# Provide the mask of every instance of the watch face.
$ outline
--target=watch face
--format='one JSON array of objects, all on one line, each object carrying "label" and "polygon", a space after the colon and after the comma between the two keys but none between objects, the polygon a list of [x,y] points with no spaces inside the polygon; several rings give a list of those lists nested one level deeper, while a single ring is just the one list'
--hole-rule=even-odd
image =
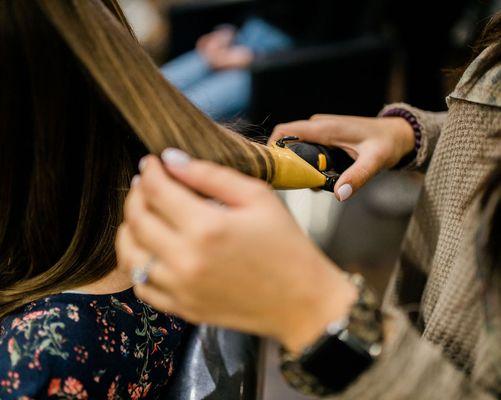
[{"label": "watch face", "polygon": [[300,361],[303,369],[310,374],[317,378],[320,384],[330,389],[334,392],[342,391],[373,363],[373,358],[365,348],[363,344],[355,338],[350,336],[346,329],[337,335],[331,336],[327,336],[317,347],[306,354],[304,354]]}]

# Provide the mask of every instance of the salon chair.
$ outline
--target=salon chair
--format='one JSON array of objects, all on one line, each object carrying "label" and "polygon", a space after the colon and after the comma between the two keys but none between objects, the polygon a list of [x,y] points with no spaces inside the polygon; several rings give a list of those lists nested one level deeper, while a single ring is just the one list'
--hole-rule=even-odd
[{"label": "salon chair", "polygon": [[163,399],[164,400],[261,400],[261,378],[259,372],[263,368],[258,368],[261,363],[261,348],[259,338],[227,330],[202,325],[192,329],[184,345],[184,352],[181,362]]}]

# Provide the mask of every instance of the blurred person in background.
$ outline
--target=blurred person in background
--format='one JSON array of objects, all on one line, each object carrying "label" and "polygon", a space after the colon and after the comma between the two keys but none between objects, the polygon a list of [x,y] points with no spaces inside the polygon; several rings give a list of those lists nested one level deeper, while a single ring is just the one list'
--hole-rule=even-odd
[{"label": "blurred person in background", "polygon": [[197,42],[196,49],[172,60],[161,68],[165,77],[182,91],[191,101],[215,120],[227,120],[244,114],[249,106],[251,95],[251,74],[249,69],[253,61],[258,57],[272,54],[292,48],[298,45],[326,40],[336,34],[342,35],[347,33],[337,28],[335,23],[336,7],[340,9],[338,13],[356,14],[350,9],[362,6],[343,5],[343,8],[329,0],[298,0],[293,2],[285,0],[258,0],[253,14],[246,19],[240,28],[230,25],[219,26],[214,31],[203,36]]}]

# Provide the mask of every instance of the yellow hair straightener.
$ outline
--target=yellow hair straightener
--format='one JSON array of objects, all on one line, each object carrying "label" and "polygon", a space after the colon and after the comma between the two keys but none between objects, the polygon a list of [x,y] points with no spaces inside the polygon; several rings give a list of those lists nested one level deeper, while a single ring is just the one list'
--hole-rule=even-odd
[{"label": "yellow hair straightener", "polygon": [[320,189],[333,192],[335,184],[340,174],[346,170],[353,162],[350,156],[342,150],[338,148],[328,148],[324,146],[303,142],[298,142],[299,138],[294,136],[285,136],[270,146],[271,153],[275,161],[276,169],[273,181],[271,183],[275,189],[302,189],[307,188],[316,189]]}]

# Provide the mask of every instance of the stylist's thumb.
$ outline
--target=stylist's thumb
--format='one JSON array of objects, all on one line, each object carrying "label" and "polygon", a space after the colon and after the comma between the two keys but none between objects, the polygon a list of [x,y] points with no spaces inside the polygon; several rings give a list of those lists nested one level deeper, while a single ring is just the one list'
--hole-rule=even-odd
[{"label": "stylist's thumb", "polygon": [[382,166],[378,163],[377,158],[373,157],[369,154],[361,153],[357,159],[339,178],[335,185],[334,192],[339,201],[343,201],[347,200],[362,187],[382,169]]}]

